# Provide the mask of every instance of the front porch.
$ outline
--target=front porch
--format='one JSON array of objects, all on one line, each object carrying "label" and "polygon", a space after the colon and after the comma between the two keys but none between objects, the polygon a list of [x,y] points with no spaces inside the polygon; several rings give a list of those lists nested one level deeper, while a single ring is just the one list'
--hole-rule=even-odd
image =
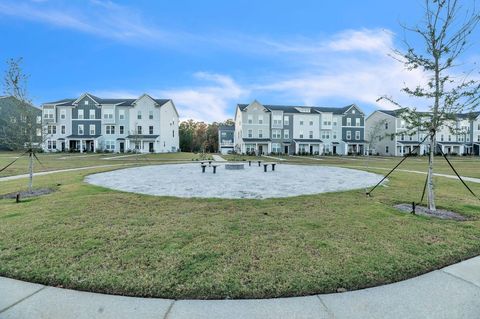
[{"label": "front porch", "polygon": [[59,149],[63,151],[77,151],[81,153],[86,152],[94,152],[99,148],[98,137],[101,135],[91,136],[81,136],[69,135],[65,140],[61,142]]},{"label": "front porch", "polygon": [[342,155],[366,155],[366,149],[365,147],[366,141],[362,140],[354,141],[345,141],[344,139],[345,150],[345,154]]},{"label": "front porch", "polygon": [[157,139],[160,135],[128,135],[125,140],[125,145],[126,149],[134,151],[141,153],[153,153],[160,149]]},{"label": "front porch", "polygon": [[323,142],[320,140],[294,140],[295,154],[299,154],[304,155],[304,154],[315,155],[319,155],[323,153]]}]

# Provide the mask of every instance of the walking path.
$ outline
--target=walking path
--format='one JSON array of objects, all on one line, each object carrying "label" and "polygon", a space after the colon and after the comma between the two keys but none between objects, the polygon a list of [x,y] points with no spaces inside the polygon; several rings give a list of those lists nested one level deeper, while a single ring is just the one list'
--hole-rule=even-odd
[{"label": "walking path", "polygon": [[0,319],[21,318],[47,318],[51,319],[88,318],[112,318],[119,319],[126,318],[197,319],[237,318],[314,319],[332,318],[336,319],[365,318],[431,319],[446,318],[450,319],[471,318],[480,318],[480,257],[476,257],[457,264],[397,283],[350,292],[288,298],[247,300],[178,300],[128,297],[91,293],[51,287],[0,277]]},{"label": "walking path", "polygon": [[324,159],[320,158],[316,158],[307,156],[302,156],[290,155],[290,157],[292,157],[304,159],[308,159],[321,161]]},{"label": "walking path", "polygon": [[[384,168],[369,166],[357,166],[350,165],[346,166],[341,166],[344,167],[354,168],[371,169],[376,169],[389,171],[392,169],[388,168]],[[471,177],[461,176],[461,178],[465,181],[467,181],[475,183],[480,183],[480,179]],[[427,175],[427,172],[417,171],[414,170],[396,169],[398,171],[418,174]],[[435,173],[432,175],[436,176],[448,178],[453,179],[457,179],[459,178],[455,175],[451,175],[438,173]]]},{"label": "walking path", "polygon": [[[117,166],[132,165],[130,164],[110,164],[108,165],[104,165],[92,166],[75,168],[58,170],[47,171],[34,173],[33,176],[40,176],[52,174],[56,173],[60,173],[74,171],[84,170],[97,168],[112,167]],[[3,177],[0,178],[0,182],[14,180],[25,178],[29,178],[29,174],[20,174],[22,175],[18,175]]]},{"label": "walking path", "polygon": [[263,157],[273,159],[280,161],[284,161],[287,160],[282,158],[270,156],[264,155],[261,156]]},{"label": "walking path", "polygon": [[212,155],[212,156],[214,160],[214,161],[221,162],[226,162],[226,160],[222,157],[218,155]]}]

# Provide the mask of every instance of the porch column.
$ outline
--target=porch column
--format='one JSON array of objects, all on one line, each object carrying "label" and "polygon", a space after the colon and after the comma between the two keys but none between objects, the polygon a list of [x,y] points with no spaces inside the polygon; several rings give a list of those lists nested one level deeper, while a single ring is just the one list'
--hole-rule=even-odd
[{"label": "porch column", "polygon": [[93,140],[94,148],[94,152],[96,152],[97,148],[97,143],[96,139]]},{"label": "porch column", "polygon": [[81,139],[79,140],[80,144],[80,153],[83,153],[83,140]]}]

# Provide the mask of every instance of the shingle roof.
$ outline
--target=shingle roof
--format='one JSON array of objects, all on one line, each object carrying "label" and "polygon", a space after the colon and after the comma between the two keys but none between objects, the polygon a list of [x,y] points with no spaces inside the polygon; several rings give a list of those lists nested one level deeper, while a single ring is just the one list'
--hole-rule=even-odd
[{"label": "shingle roof", "polygon": [[[286,113],[307,113],[305,112],[301,112],[296,108],[310,108],[310,113],[326,112],[330,112],[334,114],[342,114],[346,112],[350,108],[354,105],[353,104],[343,107],[329,107],[307,106],[298,106],[276,105],[263,105],[266,109],[270,111],[275,110],[282,111]],[[245,110],[245,109],[249,104],[237,104],[241,111]]]},{"label": "shingle roof", "polygon": [[[102,98],[94,96],[90,94],[87,94],[91,97],[99,104],[102,105],[106,104],[111,105],[115,104],[119,106],[132,106],[133,104],[137,99],[125,98]],[[74,104],[73,103],[78,99],[63,99],[61,100],[44,103],[45,104],[54,104],[60,106],[73,106]],[[159,106],[161,106],[170,101],[170,99],[154,99],[155,102],[159,104]]]},{"label": "shingle roof", "polygon": [[221,124],[218,126],[219,130],[230,131],[234,131],[235,129],[235,125],[229,125]]},{"label": "shingle roof", "polygon": [[[480,112],[470,112],[466,113],[459,113],[455,114],[456,117],[465,119],[474,118],[480,116]],[[397,109],[395,110],[378,110],[378,111],[388,115],[390,115],[397,118],[404,109]],[[419,111],[416,114],[426,116],[431,115],[431,112],[427,112]]]}]

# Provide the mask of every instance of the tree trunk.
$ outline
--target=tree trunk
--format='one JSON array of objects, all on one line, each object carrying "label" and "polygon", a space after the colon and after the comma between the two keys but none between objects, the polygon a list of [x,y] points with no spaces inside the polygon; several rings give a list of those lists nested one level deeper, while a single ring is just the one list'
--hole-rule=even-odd
[{"label": "tree trunk", "polygon": [[33,151],[30,151],[29,156],[29,184],[28,189],[31,194],[33,187]]},{"label": "tree trunk", "polygon": [[436,211],[435,198],[434,188],[433,175],[433,165],[435,149],[435,133],[432,133],[431,137],[430,138],[430,151],[429,155],[428,176],[427,182],[428,200],[428,209],[432,211]]}]

